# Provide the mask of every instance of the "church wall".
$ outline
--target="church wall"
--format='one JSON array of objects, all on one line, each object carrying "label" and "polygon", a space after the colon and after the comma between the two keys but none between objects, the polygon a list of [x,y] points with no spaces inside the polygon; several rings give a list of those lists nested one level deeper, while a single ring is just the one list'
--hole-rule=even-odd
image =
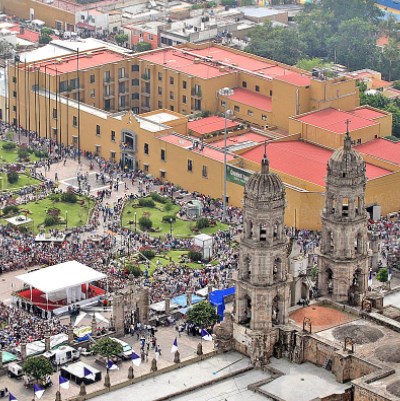
[{"label": "church wall", "polygon": [[380,178],[379,179],[369,180],[366,187],[366,206],[375,203],[379,204],[382,208],[382,215],[386,215],[386,214],[400,209],[400,187],[399,183],[400,177],[400,171],[396,172]]}]

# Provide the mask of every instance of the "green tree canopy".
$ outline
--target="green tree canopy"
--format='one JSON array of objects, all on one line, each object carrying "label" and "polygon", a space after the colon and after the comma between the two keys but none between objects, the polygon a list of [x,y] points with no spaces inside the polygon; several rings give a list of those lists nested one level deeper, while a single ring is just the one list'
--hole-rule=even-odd
[{"label": "green tree canopy", "polygon": [[215,308],[207,301],[201,301],[193,306],[187,313],[187,321],[200,327],[204,327],[208,328],[213,326],[219,320],[219,316],[216,312]]},{"label": "green tree canopy", "polygon": [[117,43],[117,44],[121,45],[128,41],[129,38],[127,34],[116,34],[115,36],[115,40]]},{"label": "green tree canopy", "polygon": [[123,352],[123,348],[121,344],[112,339],[108,337],[103,337],[96,342],[91,349],[96,353],[100,354],[100,355],[105,357],[108,359]]},{"label": "green tree canopy", "polygon": [[24,363],[22,367],[24,372],[35,379],[37,381],[43,380],[47,375],[51,375],[53,372],[53,367],[48,359],[43,356],[34,356],[27,359]]},{"label": "green tree canopy", "polygon": [[388,281],[388,269],[386,268],[382,268],[377,272],[376,277],[376,279],[381,282],[383,282],[383,283]]}]

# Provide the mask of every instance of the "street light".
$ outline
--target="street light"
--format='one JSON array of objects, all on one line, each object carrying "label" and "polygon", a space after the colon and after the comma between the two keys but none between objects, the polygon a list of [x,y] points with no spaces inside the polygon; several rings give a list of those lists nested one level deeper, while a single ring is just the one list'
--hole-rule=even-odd
[{"label": "street light", "polygon": [[[225,99],[224,102],[224,163],[223,186],[223,221],[226,222],[227,204],[226,200],[227,196],[226,182],[227,178],[226,170],[227,164],[227,115],[233,113],[229,110],[227,110],[227,100]],[[228,87],[225,87],[218,90],[219,96],[224,96],[225,98],[231,96],[234,94],[234,90]]]},{"label": "street light", "polygon": [[66,210],[65,213],[65,227],[67,230],[68,224],[68,210]]},{"label": "street light", "polygon": [[137,229],[137,214],[138,213],[134,212],[134,219],[135,233],[136,235]]},{"label": "street light", "polygon": [[171,218],[169,219],[170,227],[170,235],[172,238],[172,233],[173,229],[172,225],[173,223],[173,219]]}]

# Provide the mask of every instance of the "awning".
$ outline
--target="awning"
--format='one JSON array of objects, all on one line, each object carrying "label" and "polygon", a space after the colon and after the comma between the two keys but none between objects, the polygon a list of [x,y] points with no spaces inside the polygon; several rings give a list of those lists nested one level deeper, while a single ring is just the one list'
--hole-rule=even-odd
[{"label": "awning", "polygon": [[76,24],[76,27],[80,29],[83,29],[91,31],[95,31],[95,27],[87,23],[81,22],[80,22]]},{"label": "awning", "polygon": [[15,277],[18,279],[32,287],[37,289],[45,293],[49,293],[77,286],[106,278],[106,275],[76,261],[70,261],[38,270],[33,272],[20,275]]}]

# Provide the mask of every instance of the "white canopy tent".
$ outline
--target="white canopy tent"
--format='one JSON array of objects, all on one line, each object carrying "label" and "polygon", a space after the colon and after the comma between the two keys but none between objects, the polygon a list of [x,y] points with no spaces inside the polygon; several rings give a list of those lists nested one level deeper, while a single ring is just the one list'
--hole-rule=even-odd
[{"label": "white canopy tent", "polygon": [[[100,280],[105,279],[106,275],[76,261],[70,261],[17,276],[15,277],[30,286],[31,300],[32,302],[32,289],[36,288],[45,294],[47,306],[49,300],[55,301],[66,298],[68,305],[88,297],[87,295],[89,283]],[[82,285],[86,284],[86,294],[82,293]]]},{"label": "white canopy tent", "polygon": [[210,236],[206,234],[199,234],[194,237],[194,245],[202,249],[202,255],[204,259],[209,259],[212,257],[213,251],[213,238]]},{"label": "white canopy tent", "polygon": [[18,226],[26,224],[31,223],[33,220],[23,215],[18,215],[20,216],[16,216],[9,218],[4,219],[10,224],[14,226]]}]

